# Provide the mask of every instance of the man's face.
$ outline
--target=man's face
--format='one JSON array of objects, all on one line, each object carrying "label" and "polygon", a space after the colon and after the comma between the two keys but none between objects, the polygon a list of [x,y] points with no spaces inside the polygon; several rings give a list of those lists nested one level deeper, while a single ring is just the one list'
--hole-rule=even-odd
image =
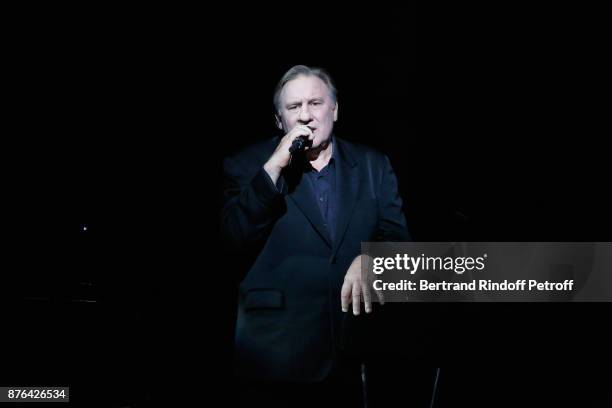
[{"label": "man's face", "polygon": [[312,148],[316,148],[327,141],[331,136],[333,124],[337,119],[338,113],[338,104],[334,102],[327,86],[321,79],[315,76],[307,76],[301,75],[286,83],[280,94],[280,117],[277,125],[287,133],[297,125],[307,125],[313,132],[314,138]]}]

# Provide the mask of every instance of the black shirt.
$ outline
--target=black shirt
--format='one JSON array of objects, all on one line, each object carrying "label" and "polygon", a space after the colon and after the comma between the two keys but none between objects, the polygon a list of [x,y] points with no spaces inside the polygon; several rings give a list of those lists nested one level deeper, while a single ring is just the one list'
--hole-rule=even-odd
[{"label": "black shirt", "polygon": [[334,235],[337,216],[336,212],[335,187],[335,169],[337,158],[336,151],[333,147],[332,156],[328,164],[319,172],[311,166],[306,170],[305,174],[310,183],[317,203],[324,221],[324,225],[328,232],[333,243]]}]

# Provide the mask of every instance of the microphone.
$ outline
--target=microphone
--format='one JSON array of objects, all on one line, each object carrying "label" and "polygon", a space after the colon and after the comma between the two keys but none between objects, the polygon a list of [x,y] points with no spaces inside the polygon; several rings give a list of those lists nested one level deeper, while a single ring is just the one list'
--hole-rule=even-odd
[{"label": "microphone", "polygon": [[300,136],[293,140],[291,147],[289,148],[289,152],[292,154],[299,151],[303,151],[307,145],[311,145],[312,141],[309,140],[307,136]]}]

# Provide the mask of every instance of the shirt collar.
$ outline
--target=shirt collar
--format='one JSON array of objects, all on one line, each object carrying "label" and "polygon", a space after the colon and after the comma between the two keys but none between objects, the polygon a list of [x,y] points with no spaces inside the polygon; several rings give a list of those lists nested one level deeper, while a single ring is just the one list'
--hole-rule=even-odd
[{"label": "shirt collar", "polygon": [[[322,171],[326,169],[327,169],[327,167],[334,164],[338,159],[337,146],[334,135],[332,134],[330,138],[330,143],[332,150],[332,155],[328,164]],[[308,162],[307,167],[307,168],[309,172],[314,172],[316,171]]]}]

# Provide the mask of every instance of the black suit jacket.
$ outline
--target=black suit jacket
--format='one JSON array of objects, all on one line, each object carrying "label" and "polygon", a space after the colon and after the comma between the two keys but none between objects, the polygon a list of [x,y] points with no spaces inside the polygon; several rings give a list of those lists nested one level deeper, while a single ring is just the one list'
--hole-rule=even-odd
[{"label": "black suit jacket", "polygon": [[341,309],[340,292],[345,274],[352,261],[361,253],[361,241],[405,241],[409,239],[395,175],[386,156],[372,149],[334,137],[334,147],[337,151],[336,174],[336,241],[332,242],[323,225],[323,220],[310,185],[305,178],[298,159],[283,171],[283,188],[279,192],[262,168],[280,141],[277,137],[247,148],[224,161],[224,202],[222,214],[222,228],[225,241],[241,257],[252,255],[252,262],[239,288],[239,300],[235,344],[237,375],[267,380],[316,381],[323,379],[330,371],[339,342],[343,316]]}]

